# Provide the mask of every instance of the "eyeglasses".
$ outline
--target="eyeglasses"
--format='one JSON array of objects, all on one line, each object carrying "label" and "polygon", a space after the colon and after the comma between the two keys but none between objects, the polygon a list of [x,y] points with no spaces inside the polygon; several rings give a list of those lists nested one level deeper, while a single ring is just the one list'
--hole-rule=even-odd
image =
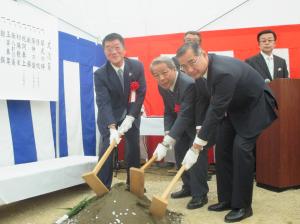
[{"label": "eyeglasses", "polygon": [[198,63],[200,56],[200,55],[188,61],[187,64],[184,64],[180,65],[180,70],[184,71],[188,71],[186,70],[190,67],[194,68],[193,67],[194,65]]},{"label": "eyeglasses", "polygon": [[274,39],[263,39],[265,40],[261,40],[258,42],[262,43],[266,44],[264,43],[269,43],[270,42],[271,43],[275,41]]},{"label": "eyeglasses", "polygon": [[118,46],[114,47],[105,47],[105,51],[109,52],[107,53],[112,53],[113,51],[120,52],[123,48],[121,46]]}]

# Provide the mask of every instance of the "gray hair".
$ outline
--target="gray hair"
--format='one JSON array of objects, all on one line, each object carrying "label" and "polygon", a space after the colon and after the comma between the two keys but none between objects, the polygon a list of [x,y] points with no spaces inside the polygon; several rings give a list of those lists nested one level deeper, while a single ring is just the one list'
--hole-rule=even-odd
[{"label": "gray hair", "polygon": [[162,63],[166,64],[168,68],[172,69],[176,69],[176,67],[174,61],[170,58],[166,56],[160,56],[154,59],[153,60],[150,65],[150,70],[152,74],[153,72],[153,68],[154,66]]}]

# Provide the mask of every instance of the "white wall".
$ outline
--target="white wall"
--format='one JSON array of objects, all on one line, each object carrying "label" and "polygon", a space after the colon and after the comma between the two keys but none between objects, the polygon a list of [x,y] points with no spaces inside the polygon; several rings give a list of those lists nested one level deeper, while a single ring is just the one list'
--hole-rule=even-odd
[{"label": "white wall", "polygon": [[204,26],[225,13],[236,7],[238,7],[218,20],[207,26],[202,30],[214,30],[236,28],[253,27],[277,25],[300,24],[300,16],[299,12],[300,4],[300,0],[208,0],[165,0],[161,1],[155,0],[57,0],[19,0],[20,3],[29,2],[42,8],[84,30],[91,34],[91,36],[77,30],[62,22],[59,25],[61,30],[89,39],[96,40],[93,36],[102,38],[107,34],[111,32],[117,32],[126,37],[176,33],[184,32],[188,30],[196,30]]}]

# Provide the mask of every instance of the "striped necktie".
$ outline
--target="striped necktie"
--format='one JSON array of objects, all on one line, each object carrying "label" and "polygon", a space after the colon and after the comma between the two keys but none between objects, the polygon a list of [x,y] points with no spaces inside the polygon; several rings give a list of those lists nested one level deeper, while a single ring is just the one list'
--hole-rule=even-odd
[{"label": "striped necktie", "polygon": [[123,89],[124,91],[124,84],[123,71],[122,69],[118,69],[117,73],[121,83]]}]

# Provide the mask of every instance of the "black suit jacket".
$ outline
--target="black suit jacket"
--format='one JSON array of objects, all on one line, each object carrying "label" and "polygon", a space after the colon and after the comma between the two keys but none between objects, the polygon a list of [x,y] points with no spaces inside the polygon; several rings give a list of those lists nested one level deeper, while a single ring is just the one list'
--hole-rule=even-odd
[{"label": "black suit jacket", "polygon": [[[130,115],[136,118],[135,121],[135,125],[139,126],[139,121],[141,108],[143,103],[146,91],[146,86],[143,65],[139,61],[131,59],[125,58],[125,64],[123,76],[124,78],[124,92],[118,76],[114,69],[109,62],[108,62],[98,69],[94,74],[94,81],[96,96],[96,101],[98,108],[98,114],[97,123],[99,128],[101,132],[105,130],[109,124],[121,122],[120,121],[125,117],[121,117],[126,109],[128,115]],[[130,83],[135,81],[139,82],[139,87],[136,92],[136,101],[132,103],[129,103],[130,87]]]},{"label": "black suit jacket", "polygon": [[[194,108],[196,96],[195,83],[193,79],[184,73],[179,71],[178,75],[173,92],[169,90],[164,89],[159,86],[159,92],[163,99],[164,103],[164,125],[165,131],[169,131],[169,135],[175,139],[179,139],[185,130],[189,135],[194,136],[195,132],[194,116],[195,110]],[[179,105],[180,109],[177,113],[175,110],[175,104]]]},{"label": "black suit jacket", "polygon": [[270,88],[265,84],[264,80],[257,71],[247,64],[239,60],[229,57],[211,54],[209,57],[209,61],[207,77],[207,82],[209,91],[211,94],[211,98],[204,122],[198,135],[202,140],[207,140],[211,133],[215,131],[219,122],[222,120],[226,113],[230,120],[236,132],[242,137],[249,138],[256,136],[273,121],[277,117],[274,108],[276,104],[276,101],[271,92]]},{"label": "black suit jacket", "polygon": [[[261,53],[258,54],[245,60],[245,61],[261,74],[264,79],[266,79],[273,80],[273,79],[269,71],[266,63]],[[275,55],[273,55],[274,67],[274,73],[273,75],[274,79],[279,78],[288,78],[288,72],[286,62],[284,59]]]},{"label": "black suit jacket", "polygon": [[195,80],[196,88],[196,96],[197,94],[196,102],[195,111],[196,109],[195,118],[196,126],[202,126],[203,121],[205,120],[205,116],[210,102],[210,97],[211,97],[207,87],[207,80],[206,80],[203,78],[199,78]]}]

